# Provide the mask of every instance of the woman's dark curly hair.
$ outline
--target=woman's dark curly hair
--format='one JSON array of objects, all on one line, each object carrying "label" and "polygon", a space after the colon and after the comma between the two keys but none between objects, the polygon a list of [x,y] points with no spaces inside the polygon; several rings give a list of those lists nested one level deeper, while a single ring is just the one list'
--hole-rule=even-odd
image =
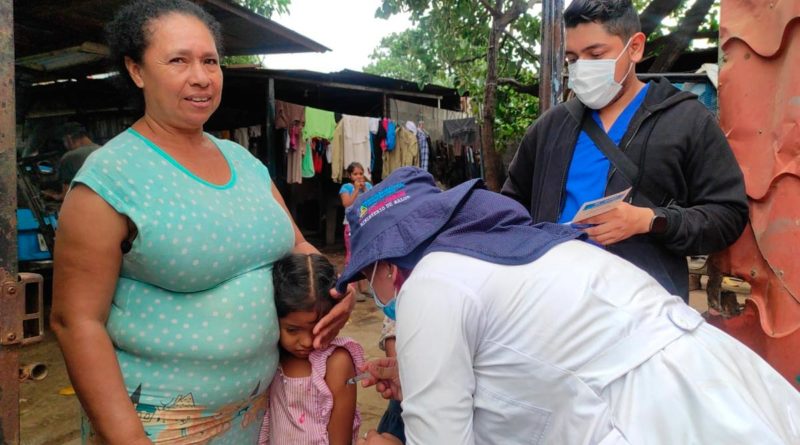
[{"label": "woman's dark curly hair", "polygon": [[318,254],[291,254],[274,263],[273,268],[273,275],[274,297],[278,317],[282,318],[293,312],[314,311],[319,319],[330,311],[336,302],[330,295],[330,289],[334,287],[337,278],[334,266],[325,256]]},{"label": "woman's dark curly hair", "polygon": [[207,27],[214,39],[218,52],[222,57],[222,38],[221,27],[218,21],[200,6],[187,0],[133,0],[118,11],[113,20],[106,25],[105,30],[107,43],[110,50],[110,61],[113,70],[120,72],[118,78],[125,89],[135,91],[141,100],[141,93],[128,74],[125,64],[125,57],[128,57],[138,64],[142,63],[144,53],[150,44],[151,31],[150,26],[152,22],[166,15],[175,13],[197,18]]}]

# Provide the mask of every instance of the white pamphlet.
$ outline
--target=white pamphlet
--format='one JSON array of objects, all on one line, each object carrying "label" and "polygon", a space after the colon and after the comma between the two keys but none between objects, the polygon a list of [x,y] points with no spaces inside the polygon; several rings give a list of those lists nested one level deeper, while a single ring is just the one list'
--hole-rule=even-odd
[{"label": "white pamphlet", "polygon": [[585,202],[581,206],[571,222],[571,223],[578,223],[591,217],[605,213],[615,208],[619,203],[623,201],[632,188],[627,189],[609,196],[603,197],[596,200]]}]

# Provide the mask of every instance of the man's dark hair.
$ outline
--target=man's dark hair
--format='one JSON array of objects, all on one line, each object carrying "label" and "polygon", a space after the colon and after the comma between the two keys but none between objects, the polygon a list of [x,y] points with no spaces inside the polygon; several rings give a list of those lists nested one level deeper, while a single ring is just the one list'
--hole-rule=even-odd
[{"label": "man's dark hair", "polygon": [[151,31],[150,26],[154,20],[173,13],[194,17],[201,21],[208,29],[214,38],[217,50],[221,57],[223,53],[221,27],[218,21],[200,6],[187,0],[134,0],[119,10],[112,21],[105,26],[106,39],[110,52],[109,58],[113,69],[118,71],[120,82],[126,89],[130,89],[140,96],[141,94],[128,74],[125,64],[125,57],[128,57],[138,64],[142,63],[144,53],[150,44]]},{"label": "man's dark hair", "polygon": [[314,311],[319,319],[329,312],[336,303],[329,293],[334,286],[337,278],[335,268],[325,256],[318,254],[291,254],[276,262],[273,266],[273,276],[274,298],[278,317],[282,318],[293,312]]},{"label": "man's dark hair", "polygon": [[60,133],[62,138],[68,136],[73,139],[78,139],[84,137],[90,137],[85,127],[80,123],[70,121],[72,122],[67,122],[62,125]]},{"label": "man's dark hair", "polygon": [[625,42],[636,33],[642,31],[637,11],[630,0],[573,0],[563,15],[566,28],[572,28],[584,23],[597,23],[603,26],[607,33],[621,37]]}]

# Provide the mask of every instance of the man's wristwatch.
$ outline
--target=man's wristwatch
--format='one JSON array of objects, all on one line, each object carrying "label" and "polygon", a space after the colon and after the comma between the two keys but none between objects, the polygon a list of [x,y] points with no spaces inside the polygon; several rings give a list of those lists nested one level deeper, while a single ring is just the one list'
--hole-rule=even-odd
[{"label": "man's wristwatch", "polygon": [[649,233],[656,234],[664,234],[667,230],[667,220],[666,216],[662,214],[657,210],[651,220],[650,224]]}]

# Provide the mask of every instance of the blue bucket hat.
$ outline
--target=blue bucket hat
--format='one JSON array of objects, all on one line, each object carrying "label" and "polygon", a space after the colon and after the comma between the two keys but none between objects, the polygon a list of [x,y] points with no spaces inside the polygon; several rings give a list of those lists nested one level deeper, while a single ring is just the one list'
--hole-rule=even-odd
[{"label": "blue bucket hat", "polygon": [[348,283],[360,279],[360,272],[377,261],[405,257],[440,231],[467,196],[476,188],[484,188],[482,181],[476,178],[443,192],[435,183],[433,176],[424,170],[414,167],[403,167],[398,169],[369,191],[359,196],[345,213],[351,232],[351,250],[350,261],[342,273],[337,283],[338,292],[345,292]]}]

